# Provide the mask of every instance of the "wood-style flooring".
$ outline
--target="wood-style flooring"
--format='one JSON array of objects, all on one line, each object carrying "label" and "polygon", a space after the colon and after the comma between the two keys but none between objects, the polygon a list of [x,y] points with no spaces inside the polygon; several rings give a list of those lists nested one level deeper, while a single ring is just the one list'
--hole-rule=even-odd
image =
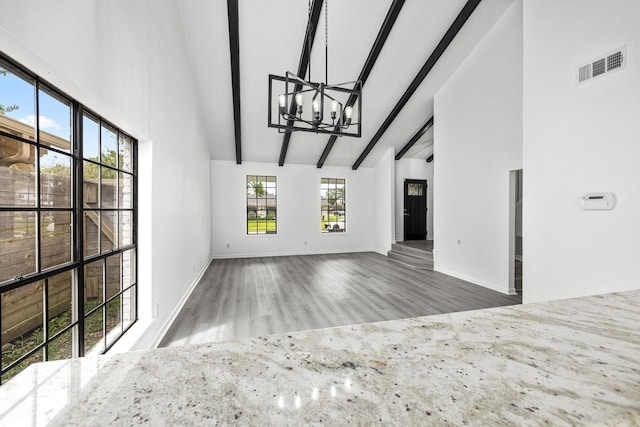
[{"label": "wood-style flooring", "polygon": [[254,336],[405,318],[476,309],[521,303],[521,296],[509,296],[436,272],[407,268],[376,253],[339,254],[214,260],[161,342],[160,347],[231,340]]},{"label": "wood-style flooring", "polygon": [[428,252],[432,252],[434,247],[434,240],[406,240],[404,241],[398,241],[397,244],[411,247],[423,250]]}]

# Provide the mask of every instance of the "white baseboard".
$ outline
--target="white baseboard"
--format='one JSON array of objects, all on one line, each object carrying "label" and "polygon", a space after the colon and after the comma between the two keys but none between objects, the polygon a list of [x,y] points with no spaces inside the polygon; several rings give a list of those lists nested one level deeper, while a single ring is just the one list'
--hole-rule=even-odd
[{"label": "white baseboard", "polygon": [[182,309],[201,279],[213,260],[211,257],[209,260],[200,271],[191,284],[186,292],[175,307],[156,335],[151,344],[151,348],[157,348]]},{"label": "white baseboard", "polygon": [[507,291],[509,290],[505,291],[505,288],[497,285],[493,283],[488,282],[450,270],[439,268],[434,268],[434,272],[435,271],[475,284],[501,293],[507,295],[512,295]]},{"label": "white baseboard", "polygon": [[343,253],[375,252],[378,252],[372,248],[360,248],[358,249],[342,249],[335,250],[335,249],[316,251],[292,252],[288,251],[284,252],[258,253],[244,253],[222,254],[214,254],[211,260],[220,259],[249,258],[275,257],[282,256],[293,256],[316,255],[338,254]]}]

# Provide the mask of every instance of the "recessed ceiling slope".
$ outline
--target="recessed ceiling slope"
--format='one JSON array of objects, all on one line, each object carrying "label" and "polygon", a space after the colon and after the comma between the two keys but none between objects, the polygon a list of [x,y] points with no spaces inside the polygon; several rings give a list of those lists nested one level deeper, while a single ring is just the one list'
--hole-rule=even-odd
[{"label": "recessed ceiling slope", "polygon": [[[184,31],[188,54],[200,100],[202,117],[205,125],[205,131],[209,139],[210,152],[213,159],[235,160],[234,127],[229,47],[229,38],[226,1],[203,1],[179,0],[181,16]],[[170,70],[172,64],[166,63],[167,69]]]}]

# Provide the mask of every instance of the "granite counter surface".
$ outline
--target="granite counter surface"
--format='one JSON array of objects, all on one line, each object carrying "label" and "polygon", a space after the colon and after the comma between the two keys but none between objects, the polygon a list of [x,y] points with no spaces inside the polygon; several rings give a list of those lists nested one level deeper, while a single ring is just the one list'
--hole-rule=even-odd
[{"label": "granite counter surface", "polygon": [[590,297],[285,334],[220,343],[159,349],[115,355],[95,369],[98,373],[70,397],[66,407],[54,418],[51,425],[343,425],[640,425],[640,291]]}]

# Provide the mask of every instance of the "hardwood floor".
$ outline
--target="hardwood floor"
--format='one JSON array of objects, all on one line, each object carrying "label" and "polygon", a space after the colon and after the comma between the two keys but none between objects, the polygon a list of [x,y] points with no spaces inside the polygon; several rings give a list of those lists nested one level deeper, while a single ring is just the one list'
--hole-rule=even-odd
[{"label": "hardwood floor", "polygon": [[437,314],[521,303],[521,296],[509,296],[436,272],[406,268],[376,253],[340,254],[214,260],[161,342],[160,347],[239,339],[246,337]]},{"label": "hardwood floor", "polygon": [[427,251],[432,252],[434,247],[434,241],[432,240],[407,240],[405,241],[398,241],[397,244],[398,244],[411,247],[416,248]]}]

